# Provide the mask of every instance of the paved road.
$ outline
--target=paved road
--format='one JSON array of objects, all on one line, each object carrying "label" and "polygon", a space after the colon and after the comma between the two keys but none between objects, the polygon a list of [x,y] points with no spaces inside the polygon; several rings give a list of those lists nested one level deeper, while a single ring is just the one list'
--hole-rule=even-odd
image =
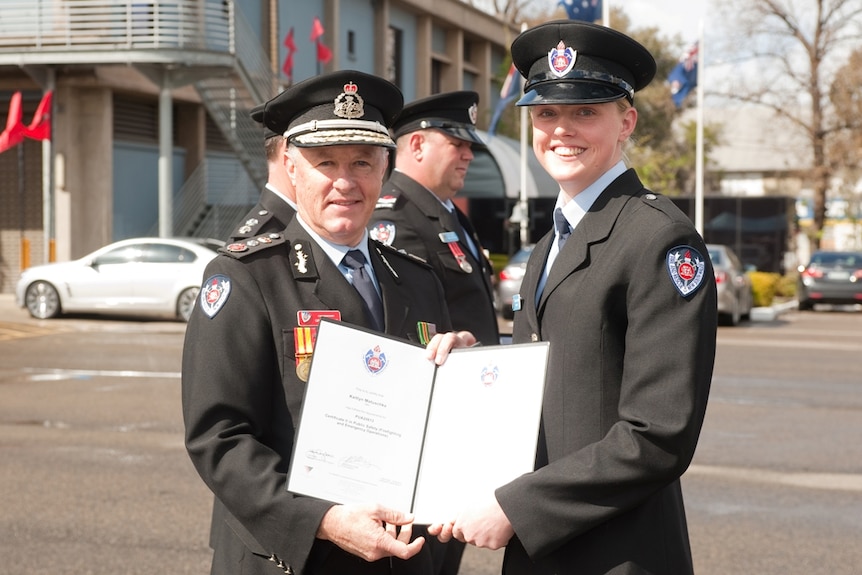
[{"label": "paved road", "polygon": [[[183,449],[179,393],[179,370],[184,324],[168,322],[77,318],[38,322],[12,307],[9,296],[0,295],[0,504],[0,573],[18,575],[55,572],[71,575],[100,574],[208,573],[207,538],[211,497],[191,467]],[[695,462],[683,480],[698,575],[858,573],[862,558],[862,393],[862,313],[830,312],[804,314],[792,312],[773,320],[719,330],[719,352],[707,420]],[[502,553],[468,548],[462,571],[464,575],[498,574]]]}]

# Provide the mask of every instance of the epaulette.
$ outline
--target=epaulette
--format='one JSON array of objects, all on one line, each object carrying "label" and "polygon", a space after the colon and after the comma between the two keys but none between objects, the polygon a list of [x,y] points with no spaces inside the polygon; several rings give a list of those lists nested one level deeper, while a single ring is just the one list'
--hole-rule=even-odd
[{"label": "epaulette", "polygon": [[395,195],[387,194],[387,195],[379,197],[375,207],[375,209],[394,209],[394,208],[399,196]]},{"label": "epaulette", "polygon": [[256,253],[277,245],[284,244],[286,240],[283,234],[279,233],[269,233],[255,237],[230,243],[219,249],[219,252],[237,259],[241,259],[251,254]]},{"label": "epaulette", "polygon": [[248,217],[230,236],[232,240],[243,240],[258,235],[259,231],[266,223],[274,217],[274,213],[261,207],[256,214]]}]

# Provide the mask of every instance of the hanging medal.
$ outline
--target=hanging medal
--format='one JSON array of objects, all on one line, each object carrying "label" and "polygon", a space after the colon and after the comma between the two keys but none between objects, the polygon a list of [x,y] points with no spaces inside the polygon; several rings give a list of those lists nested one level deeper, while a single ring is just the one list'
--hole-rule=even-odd
[{"label": "hanging medal", "polygon": [[467,261],[467,257],[463,252],[458,242],[458,237],[457,232],[449,231],[447,232],[441,232],[438,236],[442,242],[446,244],[449,248],[460,268],[466,273],[471,273],[473,269],[472,265]]},{"label": "hanging medal", "polygon": [[340,310],[301,310],[297,312],[298,327],[294,328],[296,374],[303,381],[308,381],[318,326],[322,319],[329,319],[340,322],[341,316]]}]

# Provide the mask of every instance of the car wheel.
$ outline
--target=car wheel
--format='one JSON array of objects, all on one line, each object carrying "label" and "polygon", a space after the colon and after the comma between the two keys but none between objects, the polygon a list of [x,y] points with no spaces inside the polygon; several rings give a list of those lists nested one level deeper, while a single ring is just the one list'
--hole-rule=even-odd
[{"label": "car wheel", "polygon": [[61,311],[61,307],[59,295],[54,286],[47,282],[43,281],[37,281],[27,287],[25,294],[25,305],[32,317],[39,319],[49,319],[59,316]]},{"label": "car wheel", "polygon": [[177,317],[184,322],[188,322],[196,304],[198,295],[200,291],[200,287],[192,287],[184,290],[179,296],[177,302]]},{"label": "car wheel", "polygon": [[514,311],[511,305],[503,305],[500,313],[502,318],[508,320],[513,320],[514,316]]},{"label": "car wheel", "polygon": [[814,309],[814,306],[812,302],[808,300],[802,300],[804,301],[799,301],[798,306],[798,310],[801,311],[810,311]]}]

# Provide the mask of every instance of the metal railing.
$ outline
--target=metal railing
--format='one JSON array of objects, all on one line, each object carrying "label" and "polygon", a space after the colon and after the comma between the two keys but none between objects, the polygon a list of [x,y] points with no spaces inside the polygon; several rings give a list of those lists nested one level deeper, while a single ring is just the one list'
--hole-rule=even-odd
[{"label": "metal railing", "polygon": [[[253,188],[259,190],[266,180],[266,163],[261,150],[262,131],[249,117],[250,108],[275,96],[277,85],[270,63],[258,36],[245,19],[234,0],[0,0],[0,64],[35,65],[109,63],[179,65],[199,71],[195,86],[203,104],[222,132],[245,170]],[[187,208],[195,212],[217,204],[200,198],[200,204]],[[234,214],[229,205],[220,220],[229,220]],[[216,215],[223,210],[215,208]]]},{"label": "metal railing", "polygon": [[229,16],[228,3],[201,0],[5,0],[0,7],[0,50],[13,48],[17,50],[57,48],[67,50],[122,49],[158,49],[171,48],[225,52],[232,53],[233,35]]}]

